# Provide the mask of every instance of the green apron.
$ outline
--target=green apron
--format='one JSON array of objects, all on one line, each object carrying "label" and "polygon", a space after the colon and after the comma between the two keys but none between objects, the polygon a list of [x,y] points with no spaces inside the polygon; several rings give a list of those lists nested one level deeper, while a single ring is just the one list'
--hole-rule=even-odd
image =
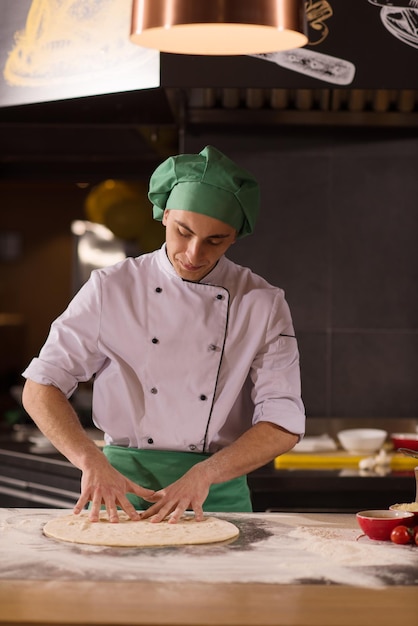
[{"label": "green apron", "polygon": [[[108,445],[102,449],[105,455],[113,467],[129,479],[143,487],[157,491],[176,481],[197,463],[206,459],[211,455],[188,452],[178,452],[131,448]],[[242,476],[226,482],[212,485],[203,506],[203,510],[209,512],[252,512],[252,505],[246,476]],[[129,492],[127,497],[137,510],[143,510],[148,508],[153,504]]]}]

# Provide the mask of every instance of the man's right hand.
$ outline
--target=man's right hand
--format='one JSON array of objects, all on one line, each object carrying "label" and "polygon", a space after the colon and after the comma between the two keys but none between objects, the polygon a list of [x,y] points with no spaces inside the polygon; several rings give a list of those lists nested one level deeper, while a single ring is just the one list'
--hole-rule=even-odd
[{"label": "man's right hand", "polygon": [[126,496],[127,493],[132,493],[146,500],[154,495],[154,491],[142,487],[128,479],[115,469],[110,464],[104,456],[102,460],[98,464],[96,459],[96,464],[83,472],[81,482],[81,494],[73,510],[74,514],[78,514],[91,502],[89,514],[89,518],[91,522],[97,522],[99,519],[100,511],[104,505],[110,522],[117,523],[119,520],[117,509],[119,507],[128,515],[131,520],[136,521],[141,520],[140,516]]}]

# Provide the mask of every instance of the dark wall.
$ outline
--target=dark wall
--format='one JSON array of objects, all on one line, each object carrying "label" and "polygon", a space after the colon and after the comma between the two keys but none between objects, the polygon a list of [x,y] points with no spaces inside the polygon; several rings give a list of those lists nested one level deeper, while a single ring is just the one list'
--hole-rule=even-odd
[{"label": "dark wall", "polygon": [[[186,134],[184,151],[198,151],[210,142],[254,173],[261,182],[262,210],[255,234],[233,245],[229,256],[284,289],[291,308],[301,353],[303,394],[308,416],[340,418],[398,418],[418,418],[418,255],[416,242],[418,230],[418,134],[416,130],[288,128],[282,129],[251,129],[189,130]],[[24,338],[11,352],[22,368],[41,347],[51,322],[65,307],[72,294],[71,278],[73,254],[70,226],[73,219],[85,219],[84,200],[88,189],[81,189],[73,183],[20,181],[0,184],[0,231],[21,233],[22,249],[17,260],[0,262],[0,312],[24,316]],[[1,352],[2,360],[7,358],[3,341]]]},{"label": "dark wall", "polygon": [[[86,191],[69,182],[62,183],[51,181],[47,182],[23,181],[0,181],[0,412],[3,405],[11,404],[7,393],[4,401],[3,394],[11,384],[21,383],[20,373],[31,358],[37,354],[48,333],[50,323],[65,307],[72,293],[73,243],[71,232],[71,222],[76,219],[85,219],[84,202]],[[7,245],[8,237],[12,237],[13,246]]]},{"label": "dark wall", "polygon": [[300,348],[304,402],[309,416],[338,417],[414,418],[418,413],[418,246],[418,133],[405,130],[321,129],[300,128],[251,132],[247,129],[233,132],[196,130],[185,135],[185,152],[198,151],[207,144],[213,144],[256,175],[261,183],[262,211],[255,234],[237,243],[228,255],[234,260],[248,266],[274,284],[284,288],[291,308]]}]

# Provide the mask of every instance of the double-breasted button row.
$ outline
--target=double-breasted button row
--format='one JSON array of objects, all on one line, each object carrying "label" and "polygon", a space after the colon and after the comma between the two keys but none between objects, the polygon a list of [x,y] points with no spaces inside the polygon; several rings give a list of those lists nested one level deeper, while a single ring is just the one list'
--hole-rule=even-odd
[{"label": "double-breasted button row", "polygon": [[[216,344],[212,343],[208,345],[208,350],[211,352],[215,352],[221,350]],[[226,299],[223,293],[216,294],[216,299],[220,301]],[[200,401],[204,402],[208,400],[208,396],[202,393],[199,397]],[[155,336],[151,338],[151,341],[154,345],[159,344],[159,339]],[[150,393],[154,395],[158,394],[158,390],[155,386],[150,389]],[[159,294],[162,293],[163,290],[160,286],[155,287],[155,292]],[[188,448],[192,451],[197,449],[197,446],[195,444],[191,444]],[[147,440],[149,444],[153,444],[153,440],[151,437]]]},{"label": "double-breasted button row", "polygon": [[[224,294],[220,293],[219,292],[216,296],[216,299],[221,300],[223,300],[225,298]],[[161,287],[157,286],[155,289],[155,292],[158,293],[162,293],[162,291],[163,291]]]},{"label": "double-breasted button row", "polygon": [[[195,444],[191,444],[187,445],[187,447],[189,450],[193,452],[199,449],[199,446]],[[154,444],[154,440],[152,438],[148,438],[147,441],[148,444]]]},{"label": "double-breasted button row", "polygon": [[[209,344],[208,349],[213,352],[219,350],[218,346],[214,344]],[[157,337],[153,337],[150,341],[154,344],[159,344],[159,340]]]},{"label": "double-breasted button row", "polygon": [[[198,447],[194,444],[190,444],[188,447],[190,451],[195,451],[197,448]],[[154,441],[152,437],[148,437],[147,439],[147,443],[150,445],[153,445],[154,443]]]},{"label": "double-breasted button row", "polygon": [[[158,394],[158,390],[156,387],[152,387],[150,390],[151,394],[155,395]],[[199,397],[200,400],[202,401],[206,401],[208,398],[205,394],[201,394]]]},{"label": "double-breasted button row", "polygon": [[[225,296],[221,293],[218,293],[216,296],[217,299],[219,300],[223,300]],[[161,287],[157,286],[155,289],[155,292],[158,293],[162,293],[162,291],[163,291]]]}]

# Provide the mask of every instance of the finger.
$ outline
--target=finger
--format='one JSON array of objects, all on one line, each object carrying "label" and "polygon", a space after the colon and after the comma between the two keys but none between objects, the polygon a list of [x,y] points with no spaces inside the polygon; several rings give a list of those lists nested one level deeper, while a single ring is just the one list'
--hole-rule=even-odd
[{"label": "finger", "polygon": [[81,495],[80,497],[73,508],[73,513],[76,515],[80,514],[81,512],[89,502],[90,501],[88,497],[86,496]]},{"label": "finger", "polygon": [[111,523],[119,523],[119,517],[116,506],[114,502],[110,502],[110,503],[106,502],[105,504],[108,518]]},{"label": "finger", "polygon": [[159,523],[165,520],[169,516],[171,512],[171,508],[165,508],[161,509],[151,517],[148,519],[153,523]]},{"label": "finger", "polygon": [[156,492],[150,489],[143,488],[138,485],[133,484],[131,485],[131,489],[129,489],[129,492],[134,494],[148,501],[155,501],[160,498],[158,497],[160,496],[156,496]]},{"label": "finger", "polygon": [[155,503],[156,503],[160,501],[162,497],[161,496],[156,494],[156,492],[148,492],[150,493],[144,495],[144,493],[143,492],[135,494],[148,502]]},{"label": "finger", "polygon": [[138,515],[140,515],[140,519],[148,519],[154,515],[158,510],[159,509],[155,507],[158,505],[154,505],[143,511]]},{"label": "finger", "polygon": [[[148,502],[153,502],[153,505],[141,514],[145,517],[149,517],[161,509],[155,505],[160,504],[164,504],[164,499],[166,496],[164,489],[160,489],[160,491],[153,491],[149,490],[150,494],[146,497],[141,495],[141,497]],[[152,513],[148,513],[151,509]]]},{"label": "finger", "polygon": [[168,522],[171,524],[177,523],[181,518],[190,504],[189,500],[184,499],[174,503],[168,504],[161,508],[159,512],[155,514],[152,520],[157,522],[162,520],[169,516]]},{"label": "finger", "polygon": [[178,505],[176,508],[170,516],[169,520],[168,520],[170,524],[174,524],[178,522],[184,514],[187,507]]},{"label": "finger", "polygon": [[141,518],[138,512],[132,504],[127,498],[120,498],[119,501],[119,505],[132,521],[139,521]]},{"label": "finger", "polygon": [[140,514],[141,519],[147,519],[153,522],[159,522],[163,520],[171,511],[173,508],[167,505],[164,508],[160,503],[156,503]]},{"label": "finger", "polygon": [[90,521],[93,522],[98,522],[99,520],[99,515],[101,508],[101,503],[97,505],[93,502],[88,516]]},{"label": "finger", "polygon": [[193,509],[195,516],[195,520],[198,522],[200,522],[204,520],[204,513],[201,505],[195,505],[194,504]]}]

